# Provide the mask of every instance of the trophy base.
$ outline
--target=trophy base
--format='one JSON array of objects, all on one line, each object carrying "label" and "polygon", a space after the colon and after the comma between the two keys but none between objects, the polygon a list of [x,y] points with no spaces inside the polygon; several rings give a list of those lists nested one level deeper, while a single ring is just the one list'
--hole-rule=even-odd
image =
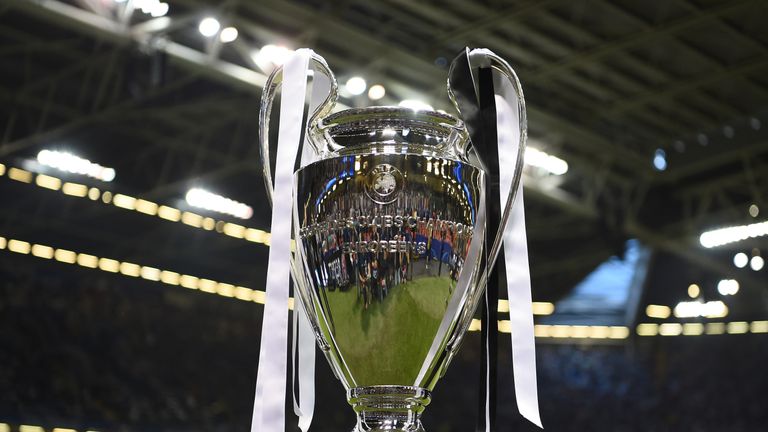
[{"label": "trophy base", "polygon": [[348,400],[357,414],[357,423],[352,432],[377,432],[381,431],[394,432],[398,431],[405,432],[424,432],[420,419],[421,414],[429,403],[431,399],[430,392],[424,388],[409,386],[370,386],[353,388],[348,391]]}]

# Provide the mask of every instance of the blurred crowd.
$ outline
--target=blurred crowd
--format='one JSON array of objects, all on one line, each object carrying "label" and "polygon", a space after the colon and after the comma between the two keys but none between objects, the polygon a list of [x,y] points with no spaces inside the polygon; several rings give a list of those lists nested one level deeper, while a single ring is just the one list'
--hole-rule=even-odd
[{"label": "blurred crowd", "polygon": [[[0,279],[0,422],[35,424],[104,431],[244,431],[249,426],[255,376],[261,306],[148,282],[130,281],[93,272],[78,276],[77,283],[52,275],[21,275],[6,271]],[[687,431],[762,431],[768,423],[768,335],[725,335],[696,337],[644,338],[621,345],[592,345],[540,344],[538,351],[540,398],[546,431]],[[450,372],[427,416],[429,430],[440,432],[472,430],[473,419],[458,412],[475,410],[477,394],[470,375]],[[332,416],[319,411],[313,431],[348,430],[351,417],[332,378],[320,378],[319,389],[332,388],[344,415]],[[504,402],[499,409],[500,430],[536,430],[520,419],[513,404]],[[451,368],[464,368],[469,356],[460,357]],[[509,368],[503,366],[501,379],[511,384]],[[453,381],[466,379],[465,391]],[[457,395],[452,402],[445,399],[449,392]]]},{"label": "blurred crowd", "polygon": [[606,347],[549,346],[539,350],[539,371],[543,415],[550,431],[681,431],[694,432],[705,431],[732,432],[761,431],[768,422],[768,370],[765,366],[768,355],[768,335],[723,335],[719,336],[660,338],[638,341],[639,345],[629,348]]},{"label": "blurred crowd", "polygon": [[67,282],[38,280],[26,284],[4,276],[0,285],[0,421],[101,430],[158,431],[189,430],[190,423],[205,431],[226,430],[234,417],[245,418],[250,412],[256,360],[258,355],[256,306],[207,294],[164,289],[158,284],[135,282],[114,286],[114,280],[95,278],[86,286],[69,286]]}]

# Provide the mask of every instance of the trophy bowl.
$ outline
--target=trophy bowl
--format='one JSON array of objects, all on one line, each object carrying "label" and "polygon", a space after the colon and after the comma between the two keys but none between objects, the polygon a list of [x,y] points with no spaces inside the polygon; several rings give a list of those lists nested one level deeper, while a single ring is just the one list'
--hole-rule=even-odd
[{"label": "trophy bowl", "polygon": [[[334,153],[295,172],[295,202],[298,254],[304,272],[300,292],[317,331],[317,337],[358,416],[358,430],[422,430],[418,417],[430,400],[430,394],[449,357],[445,348],[451,340],[456,345],[479,300],[478,285],[471,282],[456,310],[449,311],[449,302],[462,272],[478,273],[479,260],[466,261],[471,242],[484,240],[477,237],[477,205],[482,199],[483,171],[459,156],[467,137],[459,120],[445,114],[390,107],[375,107],[343,111],[325,118],[318,127],[338,148]],[[448,313],[450,325],[439,332],[440,325]],[[430,352],[434,340],[440,341],[437,351]]]}]

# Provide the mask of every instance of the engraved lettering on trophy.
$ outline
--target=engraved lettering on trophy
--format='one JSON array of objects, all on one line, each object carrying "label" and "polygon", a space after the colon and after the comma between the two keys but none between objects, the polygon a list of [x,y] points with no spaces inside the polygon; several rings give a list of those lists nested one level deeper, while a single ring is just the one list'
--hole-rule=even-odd
[{"label": "engraved lettering on trophy", "polygon": [[299,238],[305,238],[312,236],[324,237],[345,230],[366,230],[372,232],[378,232],[385,228],[395,228],[397,232],[405,229],[416,230],[422,230],[431,235],[436,235],[444,231],[449,235],[455,236],[457,240],[471,237],[473,230],[471,226],[459,222],[437,218],[417,218],[412,216],[392,215],[383,215],[371,216],[361,215],[359,216],[319,221],[299,229]]},{"label": "engraved lettering on trophy", "polygon": [[410,228],[414,229],[416,228],[418,224],[418,220],[417,218],[413,216],[409,216],[407,222]]},{"label": "engraved lettering on trophy", "polygon": [[403,223],[403,217],[399,215],[394,217],[393,221],[394,226],[398,228],[402,227]]}]

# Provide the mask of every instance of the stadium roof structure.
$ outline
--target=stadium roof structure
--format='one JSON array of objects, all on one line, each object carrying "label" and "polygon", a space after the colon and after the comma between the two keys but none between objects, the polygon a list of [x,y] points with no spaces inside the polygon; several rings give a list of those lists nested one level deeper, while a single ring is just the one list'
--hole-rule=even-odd
[{"label": "stadium roof structure", "polygon": [[[745,292],[762,290],[766,274],[733,267],[733,253],[766,246],[764,237],[705,249],[698,236],[711,228],[760,222],[747,212],[751,205],[768,209],[768,6],[762,1],[681,0],[648,2],[614,1],[423,1],[389,0],[336,2],[283,0],[207,2],[169,0],[166,13],[156,17],[128,6],[133,2],[82,0],[7,0],[0,8],[0,116],[2,120],[0,235],[85,253],[262,289],[270,224],[256,143],[258,102],[266,76],[253,56],[262,46],[310,47],[325,57],[342,83],[357,75],[386,87],[386,95],[375,104],[393,104],[416,98],[452,113],[445,89],[448,62],[465,46],[487,47],[511,61],[525,88],[532,146],[567,161],[568,172],[558,176],[530,170],[525,182],[534,300],[553,301],[563,296],[603,261],[621,252],[627,239],[636,238],[671,262],[668,276],[683,293],[691,279],[738,277]],[[112,182],[63,173],[40,164],[35,157],[42,150],[69,151],[117,172]],[[250,205],[256,211],[249,221],[193,209],[183,201],[186,191],[199,186]],[[208,15],[239,32],[234,42],[201,35],[199,24]],[[347,106],[374,105],[364,94],[342,99]]]}]

